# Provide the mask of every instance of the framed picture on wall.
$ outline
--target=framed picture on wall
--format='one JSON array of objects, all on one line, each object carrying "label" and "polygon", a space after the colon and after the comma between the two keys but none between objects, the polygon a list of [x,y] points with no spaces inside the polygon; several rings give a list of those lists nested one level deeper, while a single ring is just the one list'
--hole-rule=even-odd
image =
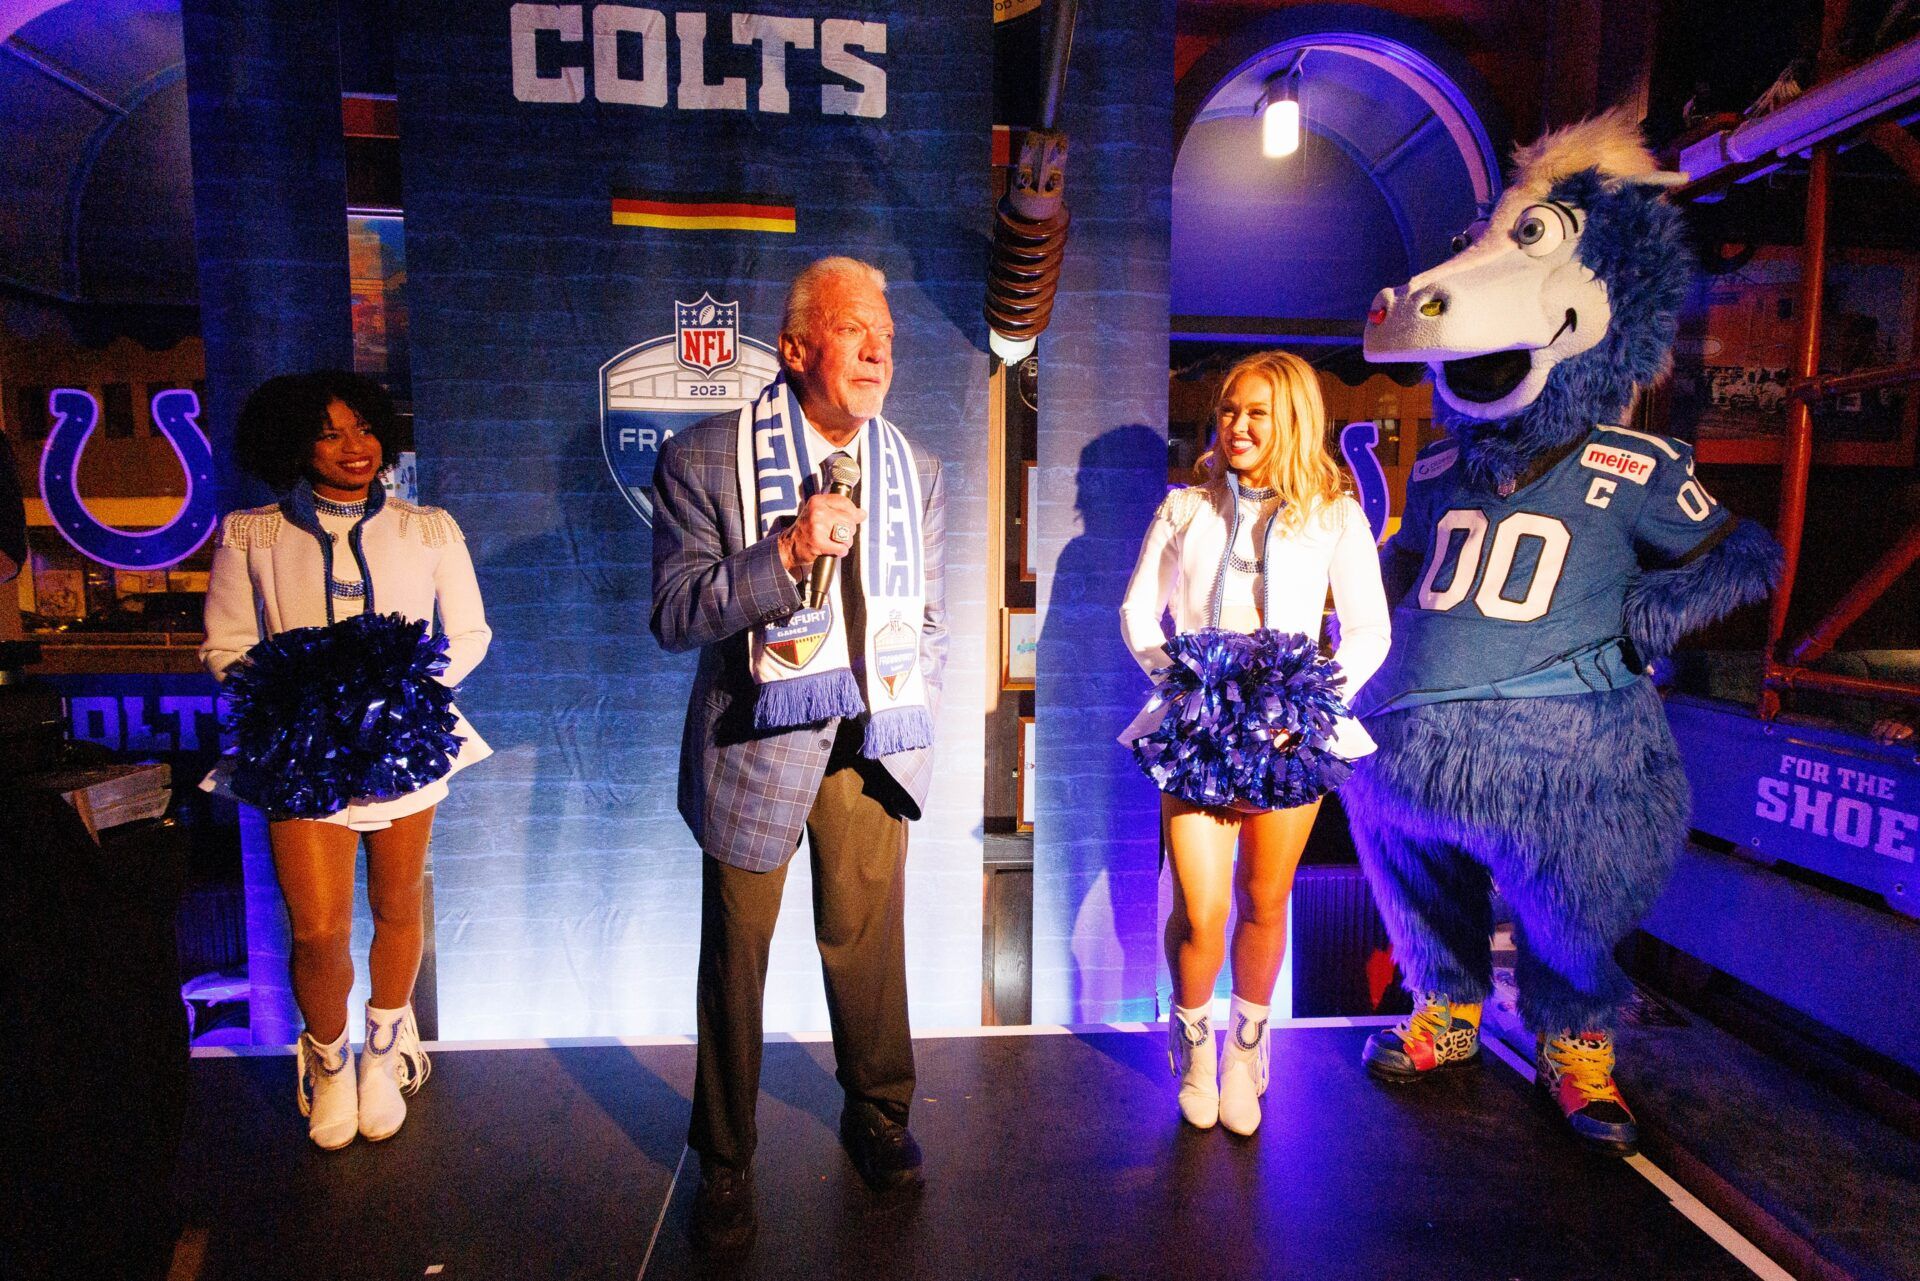
[{"label": "framed picture on wall", "polygon": [[1036,744],[1036,725],[1034,717],[1023,715],[1020,719],[1020,734],[1018,756],[1019,786],[1015,829],[1020,832],[1032,832],[1037,797]]},{"label": "framed picture on wall", "polygon": [[1019,578],[1025,582],[1035,582],[1038,551],[1036,498],[1037,480],[1037,462],[1028,461],[1023,464],[1020,500],[1020,541]]},{"label": "framed picture on wall", "polygon": [[1008,607],[1002,609],[1002,675],[1001,688],[1007,690],[1030,690],[1034,688],[1037,669],[1038,624],[1036,610],[1026,607]]},{"label": "framed picture on wall", "polygon": [[[1760,246],[1737,268],[1698,280],[1681,315],[1673,377],[1666,398],[1668,429],[1695,439],[1700,462],[1777,465],[1783,456],[1802,318],[1800,252],[1796,247]],[[1827,266],[1819,367],[1825,375],[1910,362],[1920,347],[1920,254],[1848,248],[1835,252]],[[1920,399],[1909,387],[1891,386],[1822,399],[1813,405],[1814,461],[1825,465],[1912,466],[1920,429]]]}]

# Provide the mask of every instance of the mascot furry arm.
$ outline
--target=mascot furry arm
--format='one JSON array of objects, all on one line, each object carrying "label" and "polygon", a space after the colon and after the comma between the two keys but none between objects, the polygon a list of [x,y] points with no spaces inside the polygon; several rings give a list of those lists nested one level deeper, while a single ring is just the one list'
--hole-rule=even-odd
[{"label": "mascot furry arm", "polygon": [[1784,552],[1770,534],[1751,520],[1739,520],[1722,541],[1697,558],[1677,567],[1643,572],[1628,588],[1625,612],[1626,632],[1642,661],[1649,664],[1670,654],[1682,636],[1720,619],[1742,605],[1764,598],[1779,580]]}]

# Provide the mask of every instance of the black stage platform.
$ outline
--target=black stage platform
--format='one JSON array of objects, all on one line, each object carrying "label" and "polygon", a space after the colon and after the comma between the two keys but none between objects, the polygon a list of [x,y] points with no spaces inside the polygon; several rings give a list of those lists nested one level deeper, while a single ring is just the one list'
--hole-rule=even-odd
[{"label": "black stage platform", "polygon": [[1490,1054],[1480,1070],[1406,1089],[1373,1084],[1357,1065],[1367,1027],[1335,1024],[1278,1029],[1266,1121],[1253,1141],[1179,1125],[1158,1026],[934,1036],[916,1042],[921,1087],[912,1122],[929,1158],[927,1190],[916,1200],[877,1202],[837,1147],[838,1092],[828,1044],[779,1039],[767,1047],[757,1171],[761,1234],[748,1259],[704,1270],[684,1235],[696,1169],[682,1145],[694,1056],[687,1042],[438,1048],[433,1076],[395,1140],[326,1154],[310,1147],[293,1108],[292,1063],[285,1054],[199,1057],[179,1197],[189,1222],[174,1277],[258,1281],[268,1278],[659,1278],[702,1275],[811,1278],[1180,1278],[1445,1279],[1732,1278],[1785,1276],[1652,1167],[1582,1153],[1539,1111],[1517,1061]]}]

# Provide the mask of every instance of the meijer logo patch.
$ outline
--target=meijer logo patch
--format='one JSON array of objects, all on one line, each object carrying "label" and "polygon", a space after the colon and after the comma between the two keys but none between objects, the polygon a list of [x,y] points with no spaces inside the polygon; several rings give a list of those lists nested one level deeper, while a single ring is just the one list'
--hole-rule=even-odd
[{"label": "meijer logo patch", "polygon": [[1644,455],[1626,450],[1595,443],[1587,446],[1580,459],[1583,466],[1623,478],[1643,486],[1648,483],[1655,465],[1654,460]]}]

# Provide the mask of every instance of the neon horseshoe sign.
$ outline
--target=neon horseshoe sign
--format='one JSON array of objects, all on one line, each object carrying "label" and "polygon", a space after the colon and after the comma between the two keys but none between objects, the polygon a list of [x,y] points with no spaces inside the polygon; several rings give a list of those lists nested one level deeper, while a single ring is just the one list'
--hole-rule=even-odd
[{"label": "neon horseshoe sign", "polygon": [[1354,478],[1362,508],[1376,541],[1382,536],[1390,513],[1390,492],[1386,477],[1376,455],[1379,436],[1377,423],[1362,420],[1350,423],[1340,433],[1340,450]]},{"label": "neon horseshoe sign", "polygon": [[56,529],[73,547],[91,559],[114,568],[140,570],[164,568],[185,559],[203,544],[216,525],[211,448],[197,421],[201,406],[193,390],[171,389],[155,393],[151,405],[154,426],[171,445],[186,478],[186,493],[181,508],[167,524],[149,531],[131,532],[106,525],[94,515],[78,492],[77,476],[81,456],[99,420],[99,406],[90,391],[60,387],[49,394],[49,409],[53,420],[40,463],[40,492]]}]

